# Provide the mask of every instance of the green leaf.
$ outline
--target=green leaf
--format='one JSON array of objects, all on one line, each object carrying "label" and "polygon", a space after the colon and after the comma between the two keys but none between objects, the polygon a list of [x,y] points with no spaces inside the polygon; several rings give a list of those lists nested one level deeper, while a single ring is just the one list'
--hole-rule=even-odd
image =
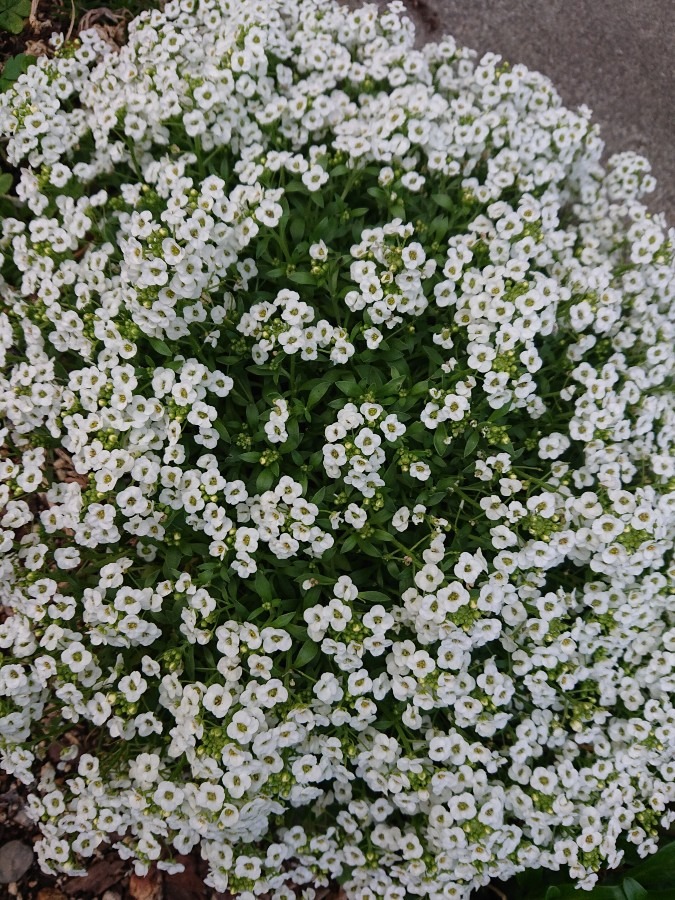
[{"label": "green leaf", "polygon": [[488,421],[492,423],[499,421],[505,417],[510,410],[512,405],[511,400],[502,406],[495,410],[489,417]]},{"label": "green leaf", "polygon": [[160,339],[150,337],[146,339],[155,352],[162,356],[172,356],[173,352],[169,346],[164,341]]},{"label": "green leaf", "polygon": [[230,435],[228,430],[222,421],[216,420],[214,423],[214,427],[220,436],[220,437],[229,442],[231,440]]},{"label": "green leaf", "polygon": [[292,272],[287,276],[290,281],[297,284],[306,285],[312,285],[316,284],[316,279],[310,272]]},{"label": "green leaf", "polygon": [[307,639],[307,631],[306,627],[298,626],[300,625],[287,624],[284,629],[294,638],[298,640],[303,641]]},{"label": "green leaf", "polygon": [[143,587],[147,587],[155,585],[158,582],[161,569],[159,566],[153,566],[148,569],[145,574],[143,580]]},{"label": "green leaf", "polygon": [[393,560],[388,562],[386,567],[389,574],[396,580],[400,579],[401,574],[399,564]]},{"label": "green leaf", "polygon": [[446,210],[453,211],[457,209],[457,202],[451,197],[444,194],[437,193],[432,195],[432,199],[437,205]]},{"label": "green leaf", "polygon": [[387,192],[383,189],[379,187],[371,187],[367,189],[367,194],[373,197],[380,202],[385,203],[388,201],[388,196]]},{"label": "green leaf", "polygon": [[382,603],[387,604],[391,602],[391,597],[384,593],[379,591],[372,591],[368,590],[366,591],[360,591],[358,596],[363,599],[365,599],[373,603]]},{"label": "green leaf", "polygon": [[462,456],[466,457],[472,455],[478,444],[480,439],[480,435],[478,431],[474,429],[469,433]]},{"label": "green leaf", "polygon": [[294,667],[301,668],[313,660],[318,654],[321,646],[310,639],[307,639],[302,646],[294,662]]},{"label": "green leaf", "polygon": [[31,11],[31,4],[30,0],[0,0],[0,30],[4,30],[14,34],[19,34],[23,29],[24,25],[24,21],[29,15]]},{"label": "green leaf", "polygon": [[655,854],[648,857],[631,869],[631,875],[642,885],[648,887],[675,887],[675,841],[664,846]]},{"label": "green leaf", "polygon": [[597,886],[589,891],[580,892],[575,883],[569,883],[562,885],[558,885],[559,893],[558,900],[578,900],[580,894],[589,900],[626,900],[625,896],[621,887],[617,886]]},{"label": "green leaf", "polygon": [[357,539],[355,535],[350,535],[346,539],[342,545],[341,550],[342,553],[345,554],[351,551],[357,544]]},{"label": "green leaf", "polygon": [[375,558],[381,558],[381,549],[369,541],[363,539],[359,541],[359,546],[361,551],[368,556]]},{"label": "green leaf", "polygon": [[27,71],[29,67],[36,62],[36,57],[29,54],[20,53],[6,61],[0,76],[0,92],[8,89],[18,79],[20,75]]},{"label": "green leaf", "polygon": [[239,460],[246,462],[258,462],[260,458],[261,453],[257,451],[248,451],[243,453],[239,456]]},{"label": "green leaf", "polygon": [[0,195],[6,194],[10,189],[12,185],[13,180],[11,174],[7,173],[0,174]]},{"label": "green leaf", "polygon": [[339,391],[351,399],[360,398],[364,390],[363,386],[352,380],[345,380],[336,382]]},{"label": "green leaf", "polygon": [[646,900],[649,892],[637,881],[629,876],[622,883],[622,887],[627,900]]},{"label": "green leaf", "polygon": [[576,883],[568,883],[549,886],[545,894],[533,884],[520,891],[526,900],[543,900],[558,900],[579,900],[580,895],[585,900],[626,900],[621,888],[613,886],[598,886],[589,891],[581,891],[576,887]]},{"label": "green leaf", "polygon": [[272,621],[271,627],[282,628],[292,622],[297,615],[296,611],[294,611],[283,614]]},{"label": "green leaf", "polygon": [[256,574],[254,581],[254,586],[256,594],[260,600],[267,602],[271,601],[272,597],[272,585],[264,574],[260,570]]},{"label": "green leaf", "polygon": [[396,538],[388,532],[382,529],[378,529],[373,532],[373,538],[378,541],[392,542],[396,540]]},{"label": "green leaf", "polygon": [[163,563],[162,571],[165,576],[171,575],[172,571],[177,570],[182,558],[182,553],[180,548],[176,547],[171,547],[166,550]]},{"label": "green leaf", "polygon": [[442,424],[435,429],[433,443],[437,454],[441,457],[443,457],[448,453],[450,444],[446,444],[446,439],[448,436],[446,427]]},{"label": "green leaf", "polygon": [[295,216],[291,219],[289,230],[293,242],[296,246],[301,241],[304,235],[305,227],[305,218],[301,216]]},{"label": "green leaf", "polygon": [[314,386],[310,392],[307,400],[306,407],[308,410],[313,408],[324,396],[332,385],[329,383],[324,381]]},{"label": "green leaf", "polygon": [[270,489],[274,483],[274,475],[270,469],[263,469],[257,477],[255,486],[257,491],[261,493]]}]

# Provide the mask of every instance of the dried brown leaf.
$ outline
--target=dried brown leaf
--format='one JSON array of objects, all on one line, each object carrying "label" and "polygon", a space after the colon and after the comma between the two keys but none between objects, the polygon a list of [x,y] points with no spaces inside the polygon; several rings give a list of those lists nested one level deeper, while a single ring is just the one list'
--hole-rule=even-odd
[{"label": "dried brown leaf", "polygon": [[53,467],[56,478],[60,481],[65,482],[77,482],[83,487],[88,486],[88,480],[86,475],[80,474],[75,470],[71,457],[66,451],[61,448],[57,448],[54,452],[54,456]]},{"label": "dried brown leaf", "polygon": [[[50,49],[47,44],[42,40],[30,40],[26,42],[24,52],[29,55],[37,57],[49,55]],[[42,23],[43,25],[51,25],[51,21],[46,23]]]},{"label": "dried brown leaf", "polygon": [[146,876],[139,876],[132,874],[129,881],[129,894],[132,900],[163,900],[164,896],[163,887],[163,880],[162,873],[153,867]]},{"label": "dried brown leaf", "polygon": [[125,41],[125,33],[126,25],[131,17],[129,10],[123,9],[113,11],[107,7],[97,7],[84,13],[78,25],[78,32],[88,29],[94,29],[104,41],[118,50]]},{"label": "dried brown leaf", "polygon": [[125,874],[126,864],[116,853],[111,852],[102,859],[97,861],[90,866],[86,875],[82,877],[72,877],[65,883],[64,888],[67,894],[72,895],[88,892],[98,896],[114,885],[118,883]]},{"label": "dried brown leaf", "polygon": [[200,861],[194,856],[177,856],[177,862],[182,863],[185,867],[183,872],[165,876],[164,883],[164,892],[165,900],[204,900],[208,895],[208,890],[204,884],[205,871],[201,871]]},{"label": "dried brown leaf", "polygon": [[129,11],[124,9],[114,11],[107,7],[98,7],[86,11],[82,16],[79,23],[79,30],[86,30],[99,23],[105,20],[109,22],[116,23],[123,21],[129,17]]},{"label": "dried brown leaf", "polygon": [[66,894],[64,894],[59,888],[48,887],[40,889],[37,895],[37,900],[67,900]]}]

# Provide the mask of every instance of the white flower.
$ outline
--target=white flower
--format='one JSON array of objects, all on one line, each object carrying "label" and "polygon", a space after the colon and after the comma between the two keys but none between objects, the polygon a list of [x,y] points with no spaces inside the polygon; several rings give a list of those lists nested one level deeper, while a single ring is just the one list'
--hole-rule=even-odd
[{"label": "white flower", "polygon": [[65,665],[74,673],[82,672],[89,664],[93,658],[92,654],[80,641],[73,641],[61,654],[61,662]]},{"label": "white flower", "polygon": [[168,781],[161,781],[158,785],[152,796],[153,802],[157,804],[164,813],[171,813],[180,806],[184,798],[184,791],[173,783]]},{"label": "white flower", "polygon": [[411,462],[409,469],[409,473],[412,477],[422,481],[428,480],[431,474],[431,470],[427,463],[420,461]]}]

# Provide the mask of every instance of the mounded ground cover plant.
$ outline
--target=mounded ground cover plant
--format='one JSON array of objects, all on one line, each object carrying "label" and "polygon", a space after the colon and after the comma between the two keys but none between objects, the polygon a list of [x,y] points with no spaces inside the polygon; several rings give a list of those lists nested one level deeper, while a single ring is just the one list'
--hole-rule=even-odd
[{"label": "mounded ground cover plant", "polygon": [[[353,898],[466,898],[475,887],[531,869],[568,870],[587,889],[632,846],[647,857],[675,818],[675,635],[672,594],[674,525],[672,232],[639,201],[653,183],[645,160],[627,152],[600,166],[601,142],[585,111],[567,111],[546,78],[488,55],[479,61],[449,38],[416,51],[402,5],[349,11],[327,2],[171,2],[138,18],[119,54],[90,32],[33,65],[0,99],[0,125],[10,163],[20,169],[17,214],[3,221],[0,406],[1,603],[1,765],[31,786],[30,810],[44,833],[37,852],[45,870],[83,871],[98,846],[110,842],[142,872],[200,846],[216,889],[286,899],[336,877]],[[61,740],[61,760],[52,765],[46,751]]]}]

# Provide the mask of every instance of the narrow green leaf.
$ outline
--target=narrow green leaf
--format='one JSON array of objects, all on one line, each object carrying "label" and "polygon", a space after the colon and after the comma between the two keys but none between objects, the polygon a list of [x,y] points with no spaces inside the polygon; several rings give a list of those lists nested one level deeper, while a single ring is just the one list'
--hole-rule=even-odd
[{"label": "narrow green leaf", "polygon": [[263,469],[256,478],[256,490],[261,493],[270,489],[274,483],[274,476],[270,469]]},{"label": "narrow green leaf", "polygon": [[161,356],[172,356],[173,352],[169,346],[161,339],[149,337],[147,340],[153,350]]},{"label": "narrow green leaf", "polygon": [[220,436],[225,440],[229,442],[230,440],[230,435],[228,430],[222,421],[218,420],[215,420],[214,427]]},{"label": "narrow green leaf", "polygon": [[432,195],[432,199],[437,205],[446,210],[451,211],[456,210],[457,202],[452,198],[444,194],[437,193]]},{"label": "narrow green leaf", "polygon": [[285,629],[291,636],[297,640],[303,641],[307,639],[307,631],[306,627],[290,624],[285,625]]},{"label": "narrow green leaf", "polygon": [[363,599],[365,599],[373,603],[391,603],[391,597],[384,593],[379,591],[374,591],[368,590],[366,591],[360,591],[358,596]]},{"label": "narrow green leaf", "polygon": [[295,611],[293,611],[284,614],[274,619],[272,623],[271,622],[271,627],[282,628],[287,625],[293,621],[297,614]]},{"label": "narrow green leaf", "polygon": [[313,408],[324,396],[332,384],[325,382],[321,382],[312,388],[308,396],[306,407],[308,410]]},{"label": "narrow green leaf", "polygon": [[7,173],[2,173],[0,176],[0,195],[4,195],[9,191],[12,185],[13,180],[11,174]]},{"label": "narrow green leaf", "polygon": [[294,667],[301,668],[313,660],[318,654],[321,646],[310,639],[307,639],[301,648],[294,662]]},{"label": "narrow green leaf", "polygon": [[360,397],[364,389],[365,388],[354,381],[346,380],[344,381],[338,381],[337,386],[341,393],[352,399]]},{"label": "narrow green leaf", "polygon": [[474,429],[469,434],[465,446],[463,454],[464,458],[465,457],[472,455],[478,445],[480,439],[480,435],[478,431]]},{"label": "narrow green leaf", "polygon": [[239,456],[239,460],[246,462],[258,462],[261,456],[260,452],[256,451],[248,451],[243,453]]},{"label": "narrow green leaf", "polygon": [[381,549],[376,546],[368,540],[361,540],[359,543],[359,547],[362,552],[368,556],[375,558],[381,558]]},{"label": "narrow green leaf", "polygon": [[170,576],[172,572],[178,569],[182,556],[181,550],[177,547],[170,547],[165,552],[162,571],[165,576]]},{"label": "narrow green leaf", "polygon": [[443,457],[449,452],[449,444],[446,444],[447,430],[443,424],[440,424],[436,429],[434,433],[433,444],[437,454],[441,457]]},{"label": "narrow green leaf", "polygon": [[631,869],[631,876],[638,880],[640,884],[648,887],[675,887],[675,841],[664,846],[655,854],[648,857]]},{"label": "narrow green leaf", "polygon": [[295,246],[303,239],[305,228],[305,218],[301,216],[293,216],[290,223],[290,235]]},{"label": "narrow green leaf", "polygon": [[626,900],[645,900],[648,898],[649,892],[637,881],[633,878],[627,876],[622,883],[622,887],[626,898]]},{"label": "narrow green leaf", "polygon": [[316,284],[316,278],[310,272],[291,272],[287,277],[291,282],[302,285],[312,285]]},{"label": "narrow green leaf", "polygon": [[388,532],[382,529],[378,529],[373,532],[373,538],[378,541],[393,542],[396,538]]},{"label": "narrow green leaf", "polygon": [[254,586],[256,594],[260,600],[267,602],[271,601],[272,597],[272,588],[271,584],[265,575],[260,571],[258,571],[255,576],[254,582]]}]

